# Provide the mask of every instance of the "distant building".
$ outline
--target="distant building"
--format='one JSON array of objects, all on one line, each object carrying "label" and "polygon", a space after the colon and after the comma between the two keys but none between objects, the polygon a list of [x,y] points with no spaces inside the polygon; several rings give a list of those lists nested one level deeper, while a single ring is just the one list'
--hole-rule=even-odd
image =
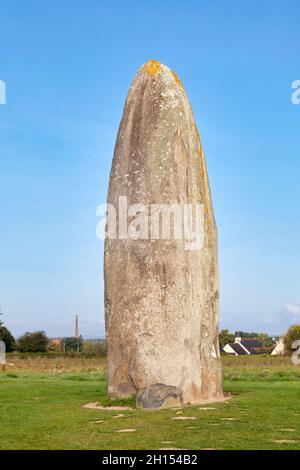
[{"label": "distant building", "polygon": [[234,342],[226,344],[223,349],[223,352],[237,356],[238,355],[244,355],[261,354],[264,350],[262,342],[260,340],[253,338],[246,338],[236,337]]},{"label": "distant building", "polygon": [[54,339],[51,339],[48,345],[48,350],[51,351],[56,352],[61,350],[62,348],[62,340],[58,338]]}]

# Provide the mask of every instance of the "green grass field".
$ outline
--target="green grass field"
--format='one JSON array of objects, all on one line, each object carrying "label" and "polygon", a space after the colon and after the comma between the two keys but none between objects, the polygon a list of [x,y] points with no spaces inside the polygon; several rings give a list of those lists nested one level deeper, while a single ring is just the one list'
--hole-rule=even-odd
[{"label": "green grass field", "polygon": [[[290,358],[251,356],[245,357],[223,357],[224,391],[233,394],[231,399],[223,403],[200,406],[186,407],[181,410],[140,411],[136,410],[97,410],[82,408],[83,404],[99,401],[104,404],[109,404],[106,394],[105,360],[95,358],[8,358],[16,364],[0,374],[0,420],[1,430],[0,449],[300,449],[300,366],[292,366]],[[134,400],[127,400],[120,404],[132,406]]]}]

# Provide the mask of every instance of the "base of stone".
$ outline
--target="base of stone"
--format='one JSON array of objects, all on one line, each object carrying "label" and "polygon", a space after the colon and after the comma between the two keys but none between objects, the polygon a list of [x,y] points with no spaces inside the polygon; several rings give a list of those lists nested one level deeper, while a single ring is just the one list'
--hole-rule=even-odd
[{"label": "base of stone", "polygon": [[150,410],[181,407],[187,406],[193,406],[224,402],[231,398],[231,396],[224,396],[223,393],[219,396],[206,399],[188,401],[184,401],[181,391],[177,387],[158,383],[148,387],[139,391],[136,398],[136,406],[140,409]]},{"label": "base of stone", "polygon": [[150,409],[169,408],[183,405],[183,401],[181,391],[177,387],[163,384],[161,383],[157,383],[139,391],[136,398],[136,404],[137,408],[144,409]]}]

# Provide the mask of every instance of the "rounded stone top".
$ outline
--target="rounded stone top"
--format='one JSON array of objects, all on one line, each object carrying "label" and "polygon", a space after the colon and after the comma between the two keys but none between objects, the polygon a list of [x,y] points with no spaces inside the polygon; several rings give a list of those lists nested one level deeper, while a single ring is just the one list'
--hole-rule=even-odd
[{"label": "rounded stone top", "polygon": [[166,65],[163,64],[158,61],[154,60],[150,60],[145,63],[142,66],[139,70],[138,74],[143,73],[149,74],[152,78],[161,78],[166,80],[166,81],[171,79],[173,81],[175,80],[176,84],[183,90],[184,90],[184,88],[179,78],[173,70]]},{"label": "rounded stone top", "polygon": [[142,95],[147,96],[150,101],[157,100],[172,108],[177,107],[180,99],[185,102],[186,107],[189,107],[187,95],[179,78],[171,68],[155,60],[150,60],[141,66],[130,87],[126,100],[127,104],[132,103],[138,95]]}]

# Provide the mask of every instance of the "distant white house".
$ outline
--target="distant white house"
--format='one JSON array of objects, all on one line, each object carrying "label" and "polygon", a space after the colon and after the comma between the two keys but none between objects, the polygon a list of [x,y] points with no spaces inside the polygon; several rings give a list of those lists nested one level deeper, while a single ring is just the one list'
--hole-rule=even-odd
[{"label": "distant white house", "polygon": [[231,354],[236,356],[241,355],[245,355],[258,354],[260,353],[260,349],[264,347],[261,341],[257,339],[253,338],[246,338],[236,337],[233,343],[228,343],[223,347],[223,351],[228,354]]},{"label": "distant white house", "polygon": [[284,344],[284,337],[281,337],[276,343],[276,345],[272,352],[271,351],[271,355],[284,355],[284,349],[285,351]]}]

